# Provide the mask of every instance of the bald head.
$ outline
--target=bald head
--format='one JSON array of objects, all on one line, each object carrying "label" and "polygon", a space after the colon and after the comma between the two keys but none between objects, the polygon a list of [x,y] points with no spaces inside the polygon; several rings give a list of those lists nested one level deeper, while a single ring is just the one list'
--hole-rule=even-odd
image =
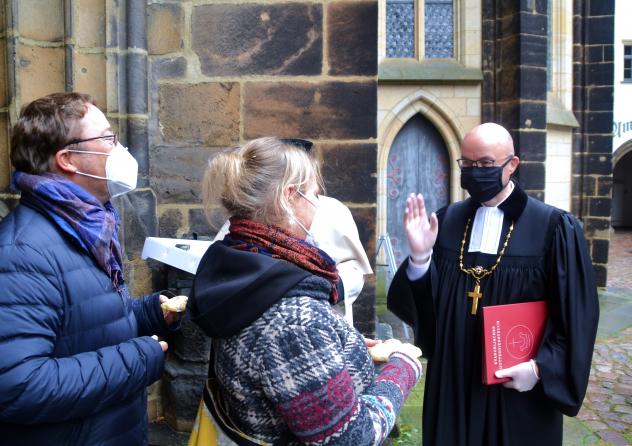
[{"label": "bald head", "polygon": [[497,159],[506,158],[514,153],[513,139],[507,130],[503,127],[494,123],[485,123],[475,127],[466,134],[462,144],[462,151],[463,157],[473,160],[477,160],[485,158]]},{"label": "bald head", "polygon": [[[520,162],[519,158],[515,155],[512,137],[504,127],[494,123],[484,123],[473,128],[464,138],[461,148],[462,158],[469,161],[465,166],[472,166],[474,160],[477,166],[483,169],[477,170],[479,177],[482,173],[495,175],[494,170],[501,167],[501,178],[502,190],[491,199],[481,199],[484,205],[495,206],[511,192],[510,178],[517,168]],[[462,171],[462,185],[464,175],[468,176],[473,174],[470,170]],[[465,165],[461,161],[461,166]]]}]

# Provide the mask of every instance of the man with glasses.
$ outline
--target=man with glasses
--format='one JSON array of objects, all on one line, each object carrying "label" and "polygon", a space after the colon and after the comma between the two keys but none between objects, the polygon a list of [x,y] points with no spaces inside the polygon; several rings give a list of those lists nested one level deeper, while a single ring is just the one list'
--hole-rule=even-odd
[{"label": "man with glasses", "polygon": [[[586,391],[599,313],[594,273],[581,226],[574,216],[529,197],[511,177],[521,162],[515,154],[511,136],[502,126],[487,122],[472,129],[464,138],[458,163],[461,173],[461,185],[471,195],[468,199],[445,207],[428,218],[422,196],[413,194],[407,199],[404,222],[411,255],[398,270],[389,290],[387,307],[414,328],[416,340],[428,361],[424,398],[423,445],[562,445],[562,414],[573,416],[578,413]],[[502,384],[484,386],[482,376],[482,307],[533,301],[546,300],[549,315],[542,341],[534,358],[497,372],[496,378],[510,378]]]},{"label": "man with glasses", "polygon": [[11,160],[14,168],[13,187],[21,193],[20,205],[0,222],[0,384],[0,444],[70,444],[133,445],[147,444],[146,387],[161,377],[167,344],[155,337],[177,328],[179,316],[162,310],[160,304],[167,299],[157,293],[140,299],[131,299],[123,277],[123,255],[118,238],[119,218],[109,199],[135,189],[138,164],[125,148],[120,145],[106,118],[87,95],[76,93],[57,93],[36,100],[23,108],[13,129],[11,144]]}]

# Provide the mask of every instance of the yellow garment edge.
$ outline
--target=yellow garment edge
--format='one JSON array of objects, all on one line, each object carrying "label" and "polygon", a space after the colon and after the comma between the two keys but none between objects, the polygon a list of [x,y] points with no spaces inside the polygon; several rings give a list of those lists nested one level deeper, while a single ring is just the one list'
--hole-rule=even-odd
[{"label": "yellow garment edge", "polygon": [[[216,425],[211,415],[204,405],[203,399],[200,403],[192,431],[189,439],[188,446],[219,446],[218,437],[217,433],[219,429]],[[231,443],[220,443],[227,445],[234,445],[233,441],[227,440]]]}]

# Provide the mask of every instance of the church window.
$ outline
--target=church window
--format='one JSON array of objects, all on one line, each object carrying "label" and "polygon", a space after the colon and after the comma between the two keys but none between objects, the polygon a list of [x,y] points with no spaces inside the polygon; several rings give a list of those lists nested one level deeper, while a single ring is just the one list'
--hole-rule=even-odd
[{"label": "church window", "polygon": [[386,16],[387,20],[387,57],[396,58],[413,58],[415,55],[415,8],[414,0],[387,0],[387,12]]},{"label": "church window", "polygon": [[632,45],[624,45],[624,74],[623,79],[627,82],[632,82]]},{"label": "church window", "polygon": [[454,53],[454,18],[453,4],[452,0],[426,0],[424,9],[425,13],[424,21],[425,37],[425,58],[452,58]]},{"label": "church window", "polygon": [[454,33],[455,13],[453,0],[386,0],[386,57],[392,58],[435,59],[440,58],[445,59],[454,58]]}]

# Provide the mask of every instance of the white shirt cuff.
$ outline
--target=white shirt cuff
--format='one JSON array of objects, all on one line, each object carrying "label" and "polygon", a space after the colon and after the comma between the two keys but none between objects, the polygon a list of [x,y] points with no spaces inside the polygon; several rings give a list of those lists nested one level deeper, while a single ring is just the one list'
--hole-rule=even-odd
[{"label": "white shirt cuff", "polygon": [[431,254],[425,263],[421,265],[415,264],[410,257],[408,263],[406,272],[407,276],[410,281],[414,281],[418,280],[424,276],[428,271],[430,266],[431,260]]}]

